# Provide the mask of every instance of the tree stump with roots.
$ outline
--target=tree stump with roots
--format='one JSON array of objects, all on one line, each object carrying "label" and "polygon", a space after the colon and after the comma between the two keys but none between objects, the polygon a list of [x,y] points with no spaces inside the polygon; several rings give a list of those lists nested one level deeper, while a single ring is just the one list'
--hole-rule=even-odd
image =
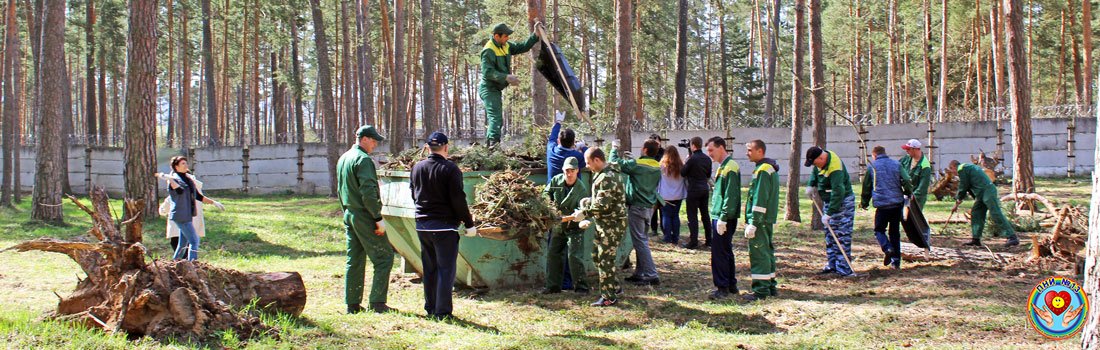
[{"label": "tree stump with roots", "polygon": [[242,340],[264,334],[275,334],[275,330],[263,324],[255,311],[300,315],[306,303],[306,292],[302,278],[297,272],[249,273],[215,267],[201,262],[156,260],[146,263],[146,249],[142,243],[142,210],[144,200],[125,199],[126,213],[140,213],[116,223],[110,212],[107,193],[99,186],[91,191],[91,209],[74,197],[68,199],[92,217],[93,225],[88,233],[93,240],[69,241],[50,238],[39,238],[2,250],[55,252],[67,255],[80,265],[87,277],[78,281],[76,289],[70,296],[60,298],[57,310],[50,316],[111,332],[123,332],[133,337],[204,339],[220,331],[232,329]]}]

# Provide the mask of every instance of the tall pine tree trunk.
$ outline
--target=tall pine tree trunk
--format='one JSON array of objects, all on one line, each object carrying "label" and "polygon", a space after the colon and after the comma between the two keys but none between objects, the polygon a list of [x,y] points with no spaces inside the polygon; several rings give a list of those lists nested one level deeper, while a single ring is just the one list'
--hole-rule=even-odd
[{"label": "tall pine tree trunk", "polygon": [[[157,69],[156,59],[157,51],[156,27],[157,23],[157,0],[129,0],[129,48],[127,57],[126,122],[126,140],[124,148],[125,165],[124,174],[126,198],[137,200],[144,200],[144,217],[149,218],[156,216],[159,203],[156,199],[157,181],[153,175],[156,170],[156,109],[157,87],[156,83]],[[131,217],[135,213],[126,213],[123,217]]]},{"label": "tall pine tree trunk", "polygon": [[219,126],[217,108],[217,98],[215,80],[215,69],[213,61],[212,46],[212,37],[210,0],[200,0],[202,16],[202,63],[204,71],[207,121],[206,144],[216,146],[222,144],[221,135],[221,130]]},{"label": "tall pine tree trunk", "polygon": [[321,111],[323,120],[330,182],[330,195],[335,197],[337,188],[336,173],[336,165],[339,155],[338,137],[336,133],[337,123],[334,103],[332,78],[328,50],[328,40],[325,31],[324,17],[321,11],[320,0],[310,0],[315,33],[315,43],[317,51],[318,76],[321,101]]},{"label": "tall pine tree trunk", "polygon": [[778,50],[779,22],[780,4],[780,0],[773,0],[770,15],[771,19],[769,27],[769,44],[767,62],[765,93],[764,125],[767,127],[773,126],[776,119],[774,115],[775,103],[775,92],[776,64],[777,60]]},{"label": "tall pine tree trunk", "polygon": [[786,199],[786,220],[797,222],[801,222],[799,203],[800,185],[800,173],[802,166],[802,137],[803,119],[802,115],[803,93],[802,79],[803,73],[803,58],[805,43],[805,21],[804,17],[805,5],[805,0],[795,0],[794,8],[795,18],[793,57],[793,66],[791,112],[791,140],[789,157]]},{"label": "tall pine tree trunk", "polygon": [[7,4],[5,22],[4,58],[2,75],[3,83],[3,120],[1,133],[2,141],[2,152],[0,156],[3,160],[0,176],[0,206],[12,207],[13,190],[19,191],[19,184],[15,183],[13,188],[14,163],[13,158],[19,156],[14,151],[14,144],[17,137],[16,124],[18,120],[20,94],[20,89],[16,88],[17,81],[13,74],[18,68],[19,43],[17,19],[15,10],[16,6],[16,0],[9,0]]},{"label": "tall pine tree trunk", "polygon": [[674,114],[675,126],[671,129],[683,129],[685,126],[686,114],[685,101],[687,90],[687,61],[688,52],[687,48],[688,40],[687,34],[688,28],[688,0],[678,0],[677,11],[678,11],[677,28],[677,47],[675,73]]},{"label": "tall pine tree trunk", "polygon": [[95,56],[94,25],[96,19],[94,5],[95,1],[91,0],[87,0],[86,9],[85,37],[86,43],[86,95],[85,104],[86,134],[89,145],[99,144],[95,137],[98,134],[96,126],[96,102],[95,64],[94,66]]},{"label": "tall pine tree trunk", "polygon": [[296,12],[290,16],[289,23],[291,30],[291,63],[292,85],[294,104],[295,126],[295,138],[299,146],[299,150],[303,149],[305,141],[305,131],[303,103],[302,97],[304,88],[301,73],[300,62],[298,48],[299,39],[298,34],[299,18]]},{"label": "tall pine tree trunk", "polygon": [[[1083,287],[1085,293],[1091,297],[1088,308],[1091,312],[1087,314],[1082,332],[1082,349],[1095,349],[1100,348],[1100,313],[1093,310],[1100,310],[1100,269],[1100,172],[1093,170],[1092,175],[1092,190],[1089,208],[1089,226],[1086,252]],[[1094,151],[1094,164],[1100,164],[1100,147]],[[1096,121],[1100,122],[1100,107],[1093,111]],[[1096,144],[1100,144],[1100,133],[1096,133]]]},{"label": "tall pine tree trunk", "polygon": [[1084,57],[1083,58],[1083,70],[1085,106],[1090,109],[1093,105],[1093,79],[1092,74],[1093,64],[1092,37],[1091,24],[1092,20],[1091,11],[1091,0],[1082,0],[1082,25]]},{"label": "tall pine tree trunk", "polygon": [[615,0],[615,19],[616,33],[615,42],[616,66],[615,103],[617,120],[616,137],[621,141],[621,151],[627,151],[631,149],[631,128],[635,110],[635,102],[633,72],[632,39],[633,0]]},{"label": "tall pine tree trunk", "polygon": [[[192,145],[192,141],[193,137],[192,133],[191,110],[191,99],[192,53],[190,47],[190,41],[187,34],[180,37],[180,58],[182,61],[182,75],[180,81],[180,107],[178,108],[179,114],[180,144],[181,149],[188,150]],[[189,33],[188,28],[189,17],[187,5],[181,8],[181,33]]]},{"label": "tall pine tree trunk", "polygon": [[364,123],[378,126],[376,120],[374,104],[374,100],[373,51],[370,44],[370,20],[367,16],[368,6],[368,0],[362,0],[357,6],[357,31],[361,40],[357,48],[359,87],[359,102],[361,111],[365,116]]},{"label": "tall pine tree trunk", "polygon": [[1013,167],[1013,183],[1015,192],[1034,193],[1034,180],[1030,108],[1031,102],[1030,83],[1027,76],[1026,57],[1024,39],[1026,35],[1022,23],[1023,14],[1020,0],[1003,0],[1003,6],[1007,47],[1007,60],[1009,99],[1009,109],[1012,115],[1014,156]]},{"label": "tall pine tree trunk", "polygon": [[421,138],[426,139],[432,132],[441,129],[439,112],[435,102],[439,100],[439,91],[434,82],[436,74],[436,50],[432,12],[432,0],[420,0],[421,11],[420,15],[421,31],[421,44],[423,48],[422,65],[422,84],[423,88],[422,101],[422,119],[424,128]]},{"label": "tall pine tree trunk", "polygon": [[[810,79],[811,87],[811,111],[813,127],[812,135],[814,145],[825,149],[827,142],[825,108],[824,71],[821,12],[821,0],[810,0],[809,10],[810,18],[809,22],[810,40],[809,44],[811,75]],[[811,225],[816,229],[821,229],[820,214],[815,210]]]},{"label": "tall pine tree trunk", "polygon": [[39,101],[41,116],[37,122],[36,135],[35,181],[32,197],[32,219],[53,223],[63,223],[63,215],[61,209],[63,177],[67,176],[62,163],[68,161],[63,157],[65,144],[63,131],[64,117],[64,86],[67,82],[64,58],[65,4],[66,0],[45,0],[43,7],[41,23],[42,34],[39,71]]},{"label": "tall pine tree trunk", "polygon": [[[548,110],[546,80],[538,70],[535,64],[531,64],[530,74],[531,76],[531,97],[533,120],[536,125],[545,125],[549,123],[549,114]],[[535,30],[535,24],[538,22],[546,23],[545,12],[546,7],[544,0],[527,0],[527,11],[528,27],[533,33]],[[532,62],[536,61],[541,50],[541,41],[531,49],[530,54]],[[428,0],[421,0],[422,3]]]}]

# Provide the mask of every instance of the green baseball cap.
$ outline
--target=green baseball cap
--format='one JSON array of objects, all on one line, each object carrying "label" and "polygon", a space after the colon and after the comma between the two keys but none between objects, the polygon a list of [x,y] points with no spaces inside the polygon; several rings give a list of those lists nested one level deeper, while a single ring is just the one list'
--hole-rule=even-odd
[{"label": "green baseball cap", "polygon": [[562,168],[563,170],[574,169],[578,169],[579,167],[579,162],[577,158],[575,157],[569,157],[564,160],[564,162]]},{"label": "green baseball cap", "polygon": [[509,26],[502,22],[497,24],[493,27],[492,34],[497,34],[510,35],[514,32]]},{"label": "green baseball cap", "polygon": [[359,138],[364,137],[369,137],[374,139],[378,141],[384,141],[384,138],[379,134],[374,126],[370,125],[364,125],[359,128],[356,132],[356,134]]}]

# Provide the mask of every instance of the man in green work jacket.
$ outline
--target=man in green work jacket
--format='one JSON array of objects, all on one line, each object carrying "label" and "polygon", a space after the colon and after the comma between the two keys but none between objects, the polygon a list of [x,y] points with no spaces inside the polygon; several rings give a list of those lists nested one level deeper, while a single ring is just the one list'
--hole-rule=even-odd
[{"label": "man in green work jacket", "polygon": [[775,160],[766,157],[766,144],[761,140],[754,140],[746,144],[746,155],[755,165],[745,207],[745,236],[748,241],[752,292],[743,296],[746,301],[762,300],[770,296],[777,296],[776,271],[776,262],[773,243],[773,226],[777,219],[779,188],[778,164]]},{"label": "man in green work jacket", "polygon": [[826,243],[827,265],[818,273],[823,274],[833,273],[845,277],[852,277],[856,276],[850,264],[852,234],[854,226],[855,204],[855,199],[851,184],[850,176],[843,162],[835,152],[825,150],[814,145],[807,150],[804,166],[811,167],[811,176],[806,189],[807,193],[811,198],[815,195],[820,198],[824,207],[821,219],[822,225],[827,226],[824,230],[824,236]]},{"label": "man in green work jacket", "polygon": [[656,152],[660,149],[658,140],[648,139],[643,143],[641,159],[631,159],[628,152],[620,156],[620,140],[613,141],[610,160],[626,178],[625,184],[626,202],[628,209],[627,225],[637,260],[637,265],[632,276],[624,280],[638,285],[659,285],[660,281],[652,255],[646,230],[655,205],[659,203],[664,204],[657,194],[657,187],[661,178],[660,165],[655,158]]},{"label": "man in green work jacket", "polygon": [[713,280],[716,290],[708,297],[713,300],[725,299],[731,294],[738,294],[734,254],[732,250],[732,239],[740,214],[741,207],[740,170],[738,164],[727,150],[725,140],[721,137],[716,136],[708,140],[706,144],[706,150],[712,161],[719,164],[716,173],[713,190],[710,202],[710,214],[715,233],[711,238],[711,267]]},{"label": "man in green work jacket", "polygon": [[932,172],[929,159],[923,155],[922,149],[922,145],[919,140],[911,139],[902,146],[903,150],[908,154],[899,160],[901,166],[903,171],[907,172],[910,182],[913,186],[913,191],[912,198],[918,203],[920,208],[924,208],[927,197],[928,187],[931,180]]},{"label": "man in green work jacket", "polygon": [[964,165],[953,159],[945,170],[951,176],[956,176],[960,179],[956,199],[956,205],[960,204],[966,197],[969,192],[976,200],[971,209],[971,219],[972,241],[963,245],[970,246],[981,246],[981,237],[986,222],[987,212],[997,222],[997,227],[1007,239],[1005,246],[1009,247],[1018,245],[1019,241],[1010,222],[1001,209],[996,187],[982,169],[977,165],[968,163]]},{"label": "man in green work jacket", "polygon": [[572,273],[574,290],[578,293],[588,293],[589,287],[586,281],[586,272],[583,258],[584,238],[584,230],[577,224],[585,218],[579,204],[582,199],[589,197],[589,188],[586,182],[579,178],[579,160],[575,157],[569,157],[564,160],[562,167],[563,173],[555,175],[543,191],[562,214],[574,216],[573,220],[561,223],[554,228],[550,240],[547,261],[547,279],[543,294],[559,293],[564,279],[564,267],[562,261],[563,256],[568,256],[569,269]]},{"label": "man in green work jacket", "polygon": [[502,91],[509,86],[519,85],[519,80],[512,72],[512,56],[528,52],[540,39],[534,31],[525,41],[517,43],[508,40],[513,30],[503,22],[495,25],[492,31],[492,39],[487,41],[483,49],[480,53],[481,61],[481,82],[479,86],[479,95],[485,107],[488,125],[486,137],[488,145],[500,143],[503,120],[502,109]]},{"label": "man in green work jacket", "polygon": [[338,162],[336,171],[339,197],[343,209],[347,240],[347,262],[345,294],[348,313],[354,314],[365,310],[361,305],[364,286],[365,258],[369,257],[373,266],[372,288],[369,296],[370,310],[379,313],[391,311],[386,304],[390,274],[393,264],[394,251],[385,236],[385,224],[382,220],[380,195],[375,163],[369,155],[383,138],[372,125],[365,125],[356,130],[357,144],[341,156]]}]

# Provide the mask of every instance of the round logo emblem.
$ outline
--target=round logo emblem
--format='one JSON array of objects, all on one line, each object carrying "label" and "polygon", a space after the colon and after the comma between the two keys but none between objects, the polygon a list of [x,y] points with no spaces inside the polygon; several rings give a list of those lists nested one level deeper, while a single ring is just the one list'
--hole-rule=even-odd
[{"label": "round logo emblem", "polygon": [[1072,337],[1078,333],[1084,325],[1084,321],[1088,313],[1088,300],[1080,285],[1074,280],[1063,277],[1051,277],[1037,284],[1028,298],[1028,316],[1029,324],[1044,337],[1055,340],[1060,340]]}]

